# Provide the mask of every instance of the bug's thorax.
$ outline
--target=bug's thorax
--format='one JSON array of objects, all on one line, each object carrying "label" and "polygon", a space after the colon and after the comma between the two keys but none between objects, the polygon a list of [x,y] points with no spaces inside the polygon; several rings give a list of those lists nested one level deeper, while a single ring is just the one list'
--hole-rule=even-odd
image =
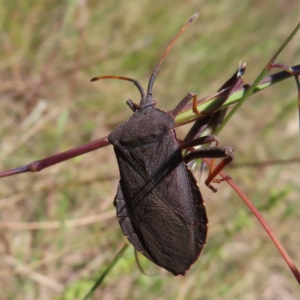
[{"label": "bug's thorax", "polygon": [[174,118],[168,113],[157,108],[153,105],[150,105],[137,110],[130,118],[118,126],[108,137],[109,142],[115,146],[120,147],[134,147],[143,145],[154,142],[158,140],[163,138],[174,126]]}]

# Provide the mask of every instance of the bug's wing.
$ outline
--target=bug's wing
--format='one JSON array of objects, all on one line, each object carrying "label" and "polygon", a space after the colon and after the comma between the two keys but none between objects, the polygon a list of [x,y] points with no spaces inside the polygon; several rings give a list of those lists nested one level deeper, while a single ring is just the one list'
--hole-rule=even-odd
[{"label": "bug's wing", "polygon": [[173,213],[163,202],[158,200],[157,196],[149,195],[147,200],[147,204],[144,210],[139,222],[132,222],[126,204],[120,185],[115,199],[115,203],[117,210],[117,215],[121,227],[124,234],[137,250],[147,257],[150,260],[173,273],[175,275],[184,274],[191,264],[190,260],[190,250],[193,249],[193,240],[192,229],[183,218]]},{"label": "bug's wing", "polygon": [[[206,227],[207,219],[204,204],[199,189],[193,176],[183,162],[182,157],[175,134],[171,132],[164,140],[164,144],[159,142],[128,149],[115,149],[118,160],[121,175],[120,186],[116,199],[118,215],[126,214],[120,223],[122,230],[126,232],[128,228],[134,232],[129,239],[138,250],[142,247],[146,253],[145,256],[171,272],[175,275],[184,274],[199,255],[206,238]],[[139,241],[134,241],[136,235]]]},{"label": "bug's wing", "polygon": [[119,221],[119,223],[124,235],[125,235],[135,248],[136,250],[140,252],[150,260],[152,260],[148,253],[144,248],[134,228],[128,215],[128,211],[127,209],[125,200],[123,195],[122,190],[120,185],[118,185],[118,188],[114,203],[116,207],[117,213],[117,217]]}]

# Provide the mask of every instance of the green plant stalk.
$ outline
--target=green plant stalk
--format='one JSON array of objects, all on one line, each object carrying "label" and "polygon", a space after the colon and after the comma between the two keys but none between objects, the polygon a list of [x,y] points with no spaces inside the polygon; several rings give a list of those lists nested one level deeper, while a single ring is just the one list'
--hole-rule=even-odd
[{"label": "green plant stalk", "polygon": [[[192,110],[192,104],[187,105],[185,109],[175,118],[176,126],[180,126],[184,124],[192,122],[206,115],[214,112],[217,110],[221,110],[238,103],[243,103],[248,97],[265,89],[271,86],[289,78],[293,76],[293,75],[285,71],[282,71],[266,77],[261,80],[259,77],[259,82],[257,85],[256,81],[250,85],[244,85],[230,96],[221,106],[218,106],[218,101],[221,98],[216,96],[216,97],[206,101],[205,100],[210,97],[203,98],[197,101],[200,103],[197,107],[201,114],[197,116]],[[296,65],[291,68],[300,71],[300,65]],[[236,110],[237,104],[234,109]],[[233,114],[230,113],[228,116]],[[241,104],[239,104],[240,108]],[[217,131],[220,132],[220,130]]]},{"label": "green plant stalk", "polygon": [[238,102],[236,106],[231,110],[224,120],[216,130],[214,134],[218,134],[224,127],[244,102],[253,92],[263,78],[271,68],[271,66],[275,61],[279,55],[283,50],[298,31],[300,27],[300,22],[299,22],[293,31],[275,53],[273,56],[263,69],[249,89],[247,90],[243,96]]}]

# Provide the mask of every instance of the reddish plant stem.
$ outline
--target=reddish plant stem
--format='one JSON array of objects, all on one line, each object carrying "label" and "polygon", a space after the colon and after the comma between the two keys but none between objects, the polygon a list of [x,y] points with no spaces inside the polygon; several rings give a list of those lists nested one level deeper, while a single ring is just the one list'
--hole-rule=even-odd
[{"label": "reddish plant stem", "polygon": [[[277,238],[272,230],[260,213],[250,200],[239,188],[232,179],[228,179],[228,175],[224,172],[222,171],[218,174],[220,174],[222,178],[224,178],[227,182],[241,198],[258,220],[269,236],[273,242],[294,275],[294,276],[300,286],[300,275],[299,271],[291,258],[283,246]],[[203,159],[204,162],[209,165],[211,164],[211,160],[207,159]]]}]

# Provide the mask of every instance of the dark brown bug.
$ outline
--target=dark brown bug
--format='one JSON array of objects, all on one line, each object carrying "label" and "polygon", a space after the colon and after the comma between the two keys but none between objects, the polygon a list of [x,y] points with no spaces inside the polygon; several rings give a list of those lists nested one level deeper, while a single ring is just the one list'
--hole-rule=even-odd
[{"label": "dark brown bug", "polygon": [[[218,139],[213,136],[207,136],[182,142],[177,139],[174,127],[174,119],[191,99],[195,108],[197,103],[196,94],[190,93],[169,113],[155,107],[156,103],[152,95],[152,88],[158,70],[164,58],[180,35],[196,18],[199,14],[194,14],[172,41],[164,53],[150,78],[146,94],[139,82],[130,78],[118,76],[104,76],[93,78],[92,81],[113,78],[130,81],[134,83],[141,93],[141,100],[138,105],[128,99],[127,103],[134,113],[129,119],[117,127],[108,137],[30,164],[26,166],[0,173],[0,177],[8,176],[29,171],[36,171],[65,160],[102,147],[110,143],[114,148],[119,167],[121,177],[114,203],[116,207],[118,219],[123,232],[136,249],[153,262],[169,271],[175,275],[184,275],[198,257],[206,241],[208,221],[205,208],[201,194],[194,177],[186,164],[192,160],[205,157],[217,158],[225,157],[211,173],[205,183],[214,191],[216,191],[210,184],[221,169],[233,159],[233,149],[229,147],[209,147],[196,150],[193,147],[212,142],[219,144]],[[186,149],[190,151],[184,158],[182,155],[182,150]]]},{"label": "dark brown bug", "polygon": [[196,100],[196,94],[190,93],[181,101],[170,114],[155,107],[156,103],[152,96],[152,88],[157,71],[164,57],[177,38],[198,15],[194,15],[174,39],[162,57],[149,81],[147,95],[137,81],[124,77],[110,76],[98,77],[91,80],[111,78],[130,80],[137,86],[141,94],[140,104],[135,104],[129,99],[128,103],[134,113],[129,119],[117,127],[108,137],[108,141],[113,145],[119,167],[121,177],[115,201],[119,222],[124,234],[138,251],[155,263],[176,275],[185,273],[198,257],[206,241],[208,220],[203,200],[195,179],[185,163],[191,160],[200,157],[227,157],[227,163],[232,159],[233,153],[232,148],[216,147],[194,151],[183,158],[181,151],[187,148],[216,140],[211,136],[198,139],[180,145],[174,129],[175,118],[190,99]]}]

